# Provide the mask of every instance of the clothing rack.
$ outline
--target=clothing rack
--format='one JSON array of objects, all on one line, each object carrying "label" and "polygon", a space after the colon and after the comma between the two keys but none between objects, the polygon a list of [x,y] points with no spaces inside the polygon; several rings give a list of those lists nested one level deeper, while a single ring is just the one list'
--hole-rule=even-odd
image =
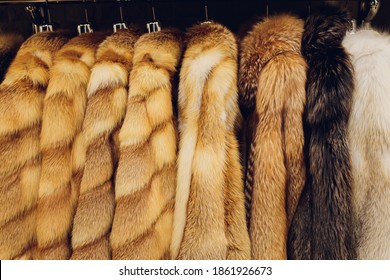
[{"label": "clothing rack", "polygon": [[[299,16],[306,17],[313,11],[325,3],[336,6],[345,7],[350,11],[351,15],[359,25],[369,22],[375,17],[380,8],[381,0],[334,0],[330,1],[318,0],[296,0],[292,1],[280,0],[176,0],[0,0],[0,8],[14,7],[20,9],[24,6],[28,6],[39,11],[42,15],[43,23],[47,23],[48,13],[52,12],[51,19],[61,21],[59,14],[61,7],[68,6],[72,8],[75,13],[86,14],[82,9],[87,10],[92,21],[103,19],[98,24],[107,27],[109,25],[106,21],[119,19],[119,7],[124,10],[136,9],[138,14],[135,17],[127,12],[123,12],[126,18],[133,22],[144,23],[156,20],[155,14],[157,14],[157,18],[161,20],[163,26],[178,24],[179,28],[187,27],[198,20],[207,19],[209,14],[210,19],[218,21],[237,31],[243,21],[258,16],[265,15],[282,11],[289,11],[290,7],[295,12],[300,6],[300,12]],[[94,9],[99,9],[104,12],[104,17],[93,17]],[[109,5],[114,5],[118,8],[108,10]],[[208,11],[201,6],[209,6]],[[27,15],[23,20],[28,23]],[[34,20],[30,16],[30,21],[35,24]],[[180,14],[183,10],[186,16]],[[80,20],[89,16],[82,16]],[[191,14],[186,18],[188,12]],[[68,8],[65,12],[69,12]]]}]

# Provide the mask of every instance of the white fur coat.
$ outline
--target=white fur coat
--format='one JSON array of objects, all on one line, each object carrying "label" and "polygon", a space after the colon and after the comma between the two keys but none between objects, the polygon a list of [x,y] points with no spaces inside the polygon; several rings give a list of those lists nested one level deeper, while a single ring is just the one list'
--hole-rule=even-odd
[{"label": "white fur coat", "polygon": [[349,136],[352,164],[353,188],[353,200],[358,259],[390,259],[390,131],[390,36],[386,34],[381,34],[373,30],[361,30],[356,33],[346,37],[343,44],[351,56],[355,72],[355,88],[351,114],[349,122]]}]

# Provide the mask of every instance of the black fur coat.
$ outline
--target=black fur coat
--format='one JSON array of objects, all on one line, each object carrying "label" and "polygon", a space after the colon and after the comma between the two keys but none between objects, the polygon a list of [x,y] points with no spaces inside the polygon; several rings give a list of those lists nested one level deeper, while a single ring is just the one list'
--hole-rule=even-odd
[{"label": "black fur coat", "polygon": [[345,11],[330,10],[320,15],[313,15],[307,19],[302,40],[302,54],[306,58],[308,66],[306,90],[307,100],[305,116],[305,133],[306,149],[305,154],[307,165],[307,181],[291,226],[288,239],[288,258],[293,259],[355,259],[354,240],[352,226],[350,157],[347,136],[347,125],[351,107],[351,101],[353,89],[353,70],[350,59],[342,46],[342,41],[347,31],[348,25],[348,16]]}]

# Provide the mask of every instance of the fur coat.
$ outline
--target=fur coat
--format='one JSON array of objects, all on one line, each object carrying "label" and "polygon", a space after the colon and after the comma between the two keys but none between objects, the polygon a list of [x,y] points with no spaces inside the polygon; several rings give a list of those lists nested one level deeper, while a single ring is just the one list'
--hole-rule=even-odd
[{"label": "fur coat", "polygon": [[351,204],[351,177],[349,145],[347,137],[347,125],[350,113],[353,88],[353,70],[350,59],[342,45],[348,26],[347,12],[332,9],[319,15],[310,16],[306,22],[302,43],[302,52],[308,63],[307,80],[306,88],[307,100],[305,119],[305,136],[307,143],[306,157],[307,161],[307,181],[291,226],[289,234],[288,250],[289,258],[294,259],[355,259]]},{"label": "fur coat", "polygon": [[8,71],[5,79],[0,86],[0,207],[0,259],[31,259],[33,255],[33,249],[35,245],[35,222],[40,170],[40,157],[39,138],[42,116],[42,105],[49,79],[49,70],[52,65],[54,53],[68,40],[68,36],[57,33],[39,33],[31,37],[22,45]]},{"label": "fur coat", "polygon": [[23,37],[20,35],[15,34],[11,34],[5,33],[7,34],[0,34],[0,83],[2,82],[6,72],[10,64],[14,58],[19,48],[23,41]]},{"label": "fur coat", "polygon": [[187,31],[187,46],[180,74],[179,97],[179,116],[180,140],[178,160],[178,171],[173,239],[171,249],[173,259],[250,259],[249,237],[246,227],[242,171],[240,163],[238,145],[235,133],[239,113],[237,87],[237,45],[234,36],[228,29],[217,23],[206,23],[196,25]]},{"label": "fur coat", "polygon": [[72,39],[56,54],[46,95],[44,101],[44,105],[40,143],[42,154],[42,169],[39,187],[37,215],[37,223],[38,259],[69,259],[71,252],[69,241],[74,213],[77,202],[79,185],[85,159],[85,150],[82,137],[77,137],[82,127],[87,98],[86,91],[91,69],[95,61],[95,51],[104,37],[101,33],[86,33]]},{"label": "fur coat", "polygon": [[177,133],[173,114],[172,99],[172,79],[176,71],[181,54],[182,43],[178,32],[166,30],[142,35],[136,43],[134,48],[133,65],[130,76],[129,92],[126,115],[119,134],[119,160],[116,177],[115,192],[115,212],[110,239],[113,259],[168,259],[171,240],[176,178]]},{"label": "fur coat", "polygon": [[301,42],[304,24],[302,20],[289,15],[278,15],[266,19],[256,24],[250,32],[241,42],[240,77],[239,83],[243,110],[250,111],[249,120],[253,129],[250,133],[249,160],[246,178],[246,188],[251,202],[250,208],[249,229],[251,241],[252,257],[256,259],[287,259],[287,233],[305,182],[304,151],[303,153],[304,138],[303,125],[302,121],[306,98],[305,90],[306,74],[306,63],[301,54]]},{"label": "fur coat", "polygon": [[96,62],[92,70],[87,90],[88,97],[85,116],[82,131],[86,152],[84,171],[80,187],[80,193],[73,223],[72,240],[72,259],[111,259],[111,251],[109,241],[109,236],[113,219],[115,202],[113,182],[113,175],[117,160],[117,156],[115,152],[114,138],[122,123],[125,114],[129,74],[132,67],[133,50],[135,42],[138,36],[132,30],[121,30],[106,38],[100,45],[96,54]]},{"label": "fur coat", "polygon": [[390,34],[381,34],[373,30],[361,30],[355,34],[347,36],[343,44],[350,54],[355,71],[355,89],[352,100],[352,108],[348,126],[348,132],[351,152],[352,174],[353,181],[352,188],[355,223],[354,227],[356,232],[357,254],[357,259],[390,259],[390,130],[390,40]]}]

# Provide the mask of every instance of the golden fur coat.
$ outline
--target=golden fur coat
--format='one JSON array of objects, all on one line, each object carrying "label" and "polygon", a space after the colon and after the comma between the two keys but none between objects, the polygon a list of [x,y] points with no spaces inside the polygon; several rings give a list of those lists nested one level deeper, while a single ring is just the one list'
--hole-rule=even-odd
[{"label": "golden fur coat", "polygon": [[351,115],[348,121],[348,140],[350,145],[351,157],[352,189],[352,201],[354,216],[354,223],[353,227],[355,232],[357,248],[357,258],[364,260],[390,260],[390,126],[390,116],[389,112],[390,98],[390,35],[372,30],[361,30],[353,34],[347,35],[342,44],[350,55],[354,71],[355,88],[352,97]]},{"label": "golden fur coat", "polygon": [[85,143],[86,157],[80,188],[80,193],[73,223],[72,240],[72,259],[111,259],[111,250],[109,242],[109,236],[113,219],[115,203],[113,180],[113,176],[117,161],[117,156],[115,152],[114,138],[122,124],[125,114],[130,71],[132,67],[133,51],[134,45],[138,35],[132,30],[121,30],[106,38],[100,45],[96,54],[96,62],[92,70],[87,90],[88,97],[85,116],[82,131],[82,137]]},{"label": "golden fur coat", "polygon": [[235,134],[239,110],[238,106],[237,81],[237,43],[232,33],[220,24],[214,23],[203,23],[190,28],[187,34],[187,46],[180,74],[179,97],[179,116],[180,140],[178,160],[178,171],[175,207],[173,240],[171,248],[172,258],[181,259],[250,259],[249,237],[246,227],[242,171],[240,163],[238,144]]},{"label": "golden fur coat", "polygon": [[0,207],[0,259],[31,259],[33,255],[33,249],[35,245],[35,222],[40,170],[40,157],[39,138],[42,116],[42,105],[49,79],[49,70],[52,64],[54,54],[69,38],[58,33],[39,33],[31,37],[22,45],[8,71],[5,79],[0,86]]},{"label": "golden fur coat", "polygon": [[129,94],[125,119],[119,134],[120,155],[116,177],[115,192],[116,206],[110,239],[113,259],[169,259],[169,248],[171,243],[176,177],[177,138],[172,103],[172,79],[178,65],[181,54],[182,43],[178,32],[172,31],[162,31],[142,35],[135,45],[132,70],[130,76]]},{"label": "golden fur coat", "polygon": [[91,69],[95,61],[95,51],[105,36],[99,33],[86,33],[72,39],[56,54],[53,66],[51,70],[50,80],[44,102],[41,137],[40,142],[42,153],[42,169],[39,186],[37,216],[37,236],[38,246],[37,259],[67,259],[71,256],[70,236],[75,208],[78,196],[78,190],[86,153],[82,137],[77,137],[82,128],[87,98],[86,91]]},{"label": "golden fur coat", "polygon": [[256,24],[246,37],[242,41],[241,47],[240,78],[239,82],[241,98],[244,107],[249,113],[253,129],[250,133],[249,160],[246,178],[246,186],[251,192],[251,199],[249,228],[253,259],[287,259],[287,239],[288,229],[295,212],[305,181],[303,114],[305,105],[306,62],[300,53],[304,22],[299,19],[289,15],[279,15],[270,17]]}]

